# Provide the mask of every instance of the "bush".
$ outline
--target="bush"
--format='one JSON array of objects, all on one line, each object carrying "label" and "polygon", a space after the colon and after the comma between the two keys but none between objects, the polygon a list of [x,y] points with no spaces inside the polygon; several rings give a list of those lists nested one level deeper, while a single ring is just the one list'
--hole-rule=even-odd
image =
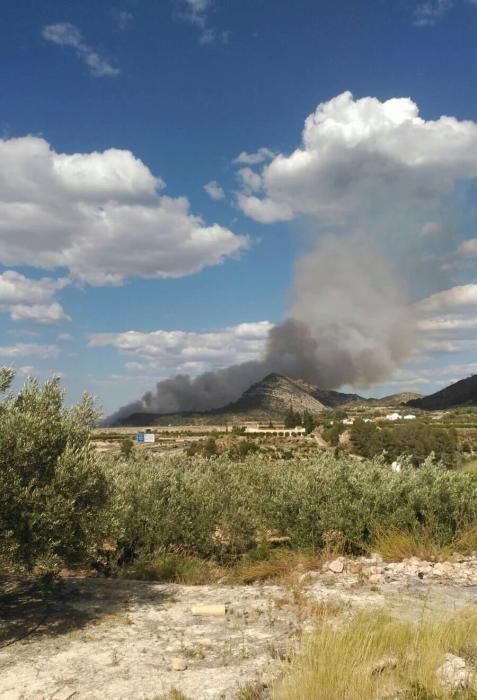
[{"label": "bush", "polygon": [[131,436],[127,436],[122,439],[120,446],[120,452],[123,457],[127,459],[131,456],[134,448],[134,441]]},{"label": "bush", "polygon": [[135,548],[137,555],[146,556],[158,551],[180,551],[205,557],[233,558],[255,547],[261,533],[275,530],[290,538],[290,546],[295,549],[321,549],[330,530],[342,533],[343,549],[348,552],[363,551],[372,546],[374,534],[378,529],[392,528],[417,535],[423,532],[439,545],[450,544],[466,527],[475,524],[477,512],[477,480],[462,472],[449,471],[428,459],[418,470],[405,462],[401,473],[394,473],[381,457],[363,462],[348,456],[335,457],[327,453],[314,458],[284,461],[272,460],[257,454],[235,463],[223,455],[213,459],[161,458],[159,469],[155,460],[138,459],[130,463],[104,462],[113,497],[109,519],[116,524],[118,536]]},{"label": "bush", "polygon": [[[86,395],[78,405],[66,409],[63,404],[63,394],[58,379],[51,380],[42,387],[34,380],[29,379],[16,397],[13,393],[7,394],[0,402],[0,552],[2,559],[31,568],[38,562],[52,565],[60,562],[71,563],[81,561],[95,549],[102,519],[98,517],[107,500],[107,484],[103,473],[97,463],[96,454],[89,441],[89,433],[98,416],[91,398]],[[0,389],[4,392],[10,388],[15,374],[10,370],[0,370]]]},{"label": "bush", "polygon": [[372,457],[385,451],[387,461],[391,462],[404,455],[410,457],[414,465],[419,465],[432,453],[447,466],[452,467],[457,466],[458,455],[457,444],[457,433],[455,428],[443,428],[439,426],[425,424],[419,421],[406,424],[398,424],[392,427],[387,426],[382,427],[370,422],[366,422],[361,419],[356,419],[351,430],[351,438],[354,451],[358,454],[365,457]]}]

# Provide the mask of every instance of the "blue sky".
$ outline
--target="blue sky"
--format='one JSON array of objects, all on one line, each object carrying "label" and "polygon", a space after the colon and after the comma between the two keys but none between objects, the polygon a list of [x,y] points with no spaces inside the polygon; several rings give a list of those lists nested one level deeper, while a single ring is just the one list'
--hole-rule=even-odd
[{"label": "blue sky", "polygon": [[[69,401],[87,390],[96,395],[107,412],[153,388],[155,382],[179,371],[193,374],[260,357],[269,327],[293,312],[308,323],[307,312],[297,297],[296,262],[304,255],[314,255],[326,236],[363,236],[402,272],[399,282],[418,328],[411,345],[380,364],[377,383],[368,393],[414,389],[427,392],[475,370],[477,287],[475,277],[475,180],[477,176],[476,3],[469,0],[390,1],[298,0],[81,0],[6,0],[2,2],[0,81],[0,207],[4,224],[0,226],[0,362],[18,367],[20,380],[30,372],[42,379],[57,371],[63,374]],[[301,143],[305,120],[322,104],[332,106],[310,131],[310,146]],[[338,141],[327,126],[344,121],[359,135]],[[315,164],[309,170],[292,157],[297,148]],[[345,196],[335,188],[345,174],[353,179]],[[409,98],[392,109],[382,107],[395,98]],[[393,299],[389,306],[399,317],[402,302]],[[418,124],[409,104],[414,104],[426,126]],[[309,321],[319,335],[322,314]],[[443,114],[453,118],[453,127],[437,121]],[[348,91],[353,95],[337,103],[332,101]],[[356,155],[366,151],[366,166]],[[366,391],[359,376],[354,385]]]}]

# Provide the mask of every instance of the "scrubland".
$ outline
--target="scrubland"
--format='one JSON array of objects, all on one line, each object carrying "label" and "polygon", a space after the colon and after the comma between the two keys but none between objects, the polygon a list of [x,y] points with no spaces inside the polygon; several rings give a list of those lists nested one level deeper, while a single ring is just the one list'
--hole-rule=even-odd
[{"label": "scrubland", "polygon": [[[58,576],[61,571],[103,574],[108,577],[188,584],[240,584],[295,580],[292,573],[318,569],[321,561],[340,555],[356,556],[379,552],[385,560],[394,561],[415,556],[435,560],[477,552],[477,473],[450,469],[430,455],[417,465],[411,456],[400,459],[400,472],[392,471],[385,456],[361,458],[344,451],[299,448],[284,458],[280,451],[240,450],[230,453],[158,455],[135,449],[121,455],[100,455],[90,443],[90,432],[98,415],[87,396],[77,407],[65,408],[60,384],[55,380],[42,387],[31,380],[18,395],[8,392],[13,373],[4,370],[0,376],[4,397],[0,404],[0,556],[4,576]],[[272,696],[278,700],[375,698],[400,688],[400,698],[423,700],[457,697],[476,698],[471,684],[464,689],[448,691],[436,679],[436,669],[447,652],[464,658],[473,670],[477,659],[477,626],[475,611],[454,619],[407,623],[382,616],[353,615],[337,623],[328,609],[286,662],[279,683],[266,693],[251,686],[242,691],[241,700]],[[383,658],[391,659],[381,670],[373,671]]]}]

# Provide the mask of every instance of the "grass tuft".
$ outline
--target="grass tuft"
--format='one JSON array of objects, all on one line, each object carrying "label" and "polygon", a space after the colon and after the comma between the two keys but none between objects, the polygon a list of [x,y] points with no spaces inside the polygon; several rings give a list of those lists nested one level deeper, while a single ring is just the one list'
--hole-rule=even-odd
[{"label": "grass tuft", "polygon": [[407,558],[414,557],[430,561],[447,558],[453,550],[449,545],[445,546],[439,545],[432,536],[430,532],[424,529],[415,533],[409,532],[396,528],[376,528],[373,534],[372,543],[372,549],[380,553],[384,560],[395,562],[400,561]]},{"label": "grass tuft", "polygon": [[[304,638],[301,650],[294,657],[283,679],[274,690],[272,696],[273,700],[366,700],[385,697],[402,697],[408,700],[443,700],[453,698],[469,700],[477,698],[476,690],[461,691],[459,695],[452,694],[441,687],[436,672],[444,661],[446,653],[458,654],[466,649],[473,649],[477,641],[477,614],[473,611],[443,622],[422,621],[418,624],[405,623],[393,620],[386,616],[368,613],[359,615],[348,622],[337,623],[324,622],[310,635]],[[474,670],[471,659],[467,656],[470,669]]]}]

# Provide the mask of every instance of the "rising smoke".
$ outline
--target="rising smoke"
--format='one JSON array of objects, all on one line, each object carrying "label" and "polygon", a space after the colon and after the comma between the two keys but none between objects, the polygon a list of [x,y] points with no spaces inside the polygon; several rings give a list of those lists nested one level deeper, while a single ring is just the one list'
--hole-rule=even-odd
[{"label": "rising smoke", "polygon": [[108,420],[114,422],[134,412],[172,413],[182,411],[203,411],[219,408],[239,398],[248,387],[273,371],[294,378],[299,378],[325,389],[332,389],[347,384],[363,388],[388,377],[409,355],[413,347],[413,313],[399,277],[388,261],[379,254],[372,243],[362,236],[334,237],[324,237],[316,249],[302,257],[297,263],[291,296],[290,312],[286,320],[270,329],[263,358],[255,362],[248,362],[204,373],[194,378],[183,374],[158,382],[155,392],[149,392],[140,400],[123,407]]}]

